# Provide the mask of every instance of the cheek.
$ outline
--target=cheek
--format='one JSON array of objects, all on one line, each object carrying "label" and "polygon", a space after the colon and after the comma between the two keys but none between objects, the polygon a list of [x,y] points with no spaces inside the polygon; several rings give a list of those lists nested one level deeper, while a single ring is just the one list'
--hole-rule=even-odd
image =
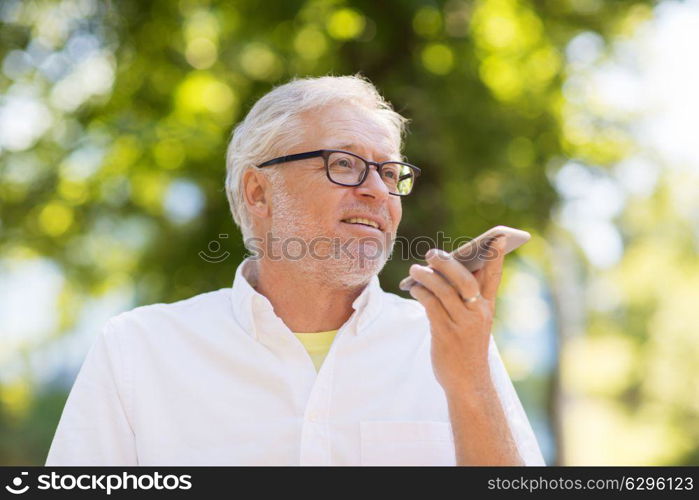
[{"label": "cheek", "polygon": [[326,182],[319,189],[314,185],[302,189],[306,193],[304,197],[313,208],[312,211],[314,218],[321,224],[331,226],[337,223],[341,207],[343,206],[343,199],[344,192],[338,189]]},{"label": "cheek", "polygon": [[398,199],[394,202],[393,202],[389,208],[394,227],[397,228],[401,220],[402,216],[402,208],[401,201],[402,200]]}]

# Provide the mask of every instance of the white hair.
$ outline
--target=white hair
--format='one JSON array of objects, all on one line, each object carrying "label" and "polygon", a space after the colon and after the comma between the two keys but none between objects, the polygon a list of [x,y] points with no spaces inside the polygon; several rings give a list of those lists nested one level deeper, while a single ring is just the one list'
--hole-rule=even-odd
[{"label": "white hair", "polygon": [[[243,120],[234,129],[227,149],[225,189],[234,221],[239,226],[245,243],[252,235],[252,222],[245,203],[242,183],[243,173],[270,158],[286,154],[302,140],[299,132],[302,126],[299,115],[310,110],[333,104],[351,104],[360,106],[372,112],[384,124],[399,154],[402,148],[402,141],[408,120],[392,109],[391,104],[384,99],[370,81],[360,75],[349,76],[330,76],[296,79],[275,88],[257,101]],[[273,168],[264,174],[274,177]]]}]

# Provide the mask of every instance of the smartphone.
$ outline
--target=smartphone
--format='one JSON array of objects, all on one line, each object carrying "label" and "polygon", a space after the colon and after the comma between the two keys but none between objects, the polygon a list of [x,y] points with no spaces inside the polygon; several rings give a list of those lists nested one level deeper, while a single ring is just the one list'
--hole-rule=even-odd
[{"label": "smartphone", "polygon": [[[462,245],[449,254],[463,264],[469,271],[473,272],[483,267],[489,256],[492,257],[491,252],[489,252],[491,244],[497,236],[504,235],[506,239],[505,250],[505,254],[509,253],[527,242],[531,236],[528,232],[510,227],[500,225],[492,228],[475,238]],[[411,277],[406,277],[399,284],[399,288],[404,291],[408,291],[417,282]]]}]

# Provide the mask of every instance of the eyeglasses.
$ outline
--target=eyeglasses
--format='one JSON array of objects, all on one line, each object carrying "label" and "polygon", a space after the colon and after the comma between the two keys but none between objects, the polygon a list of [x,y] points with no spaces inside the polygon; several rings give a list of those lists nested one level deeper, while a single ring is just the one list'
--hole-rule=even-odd
[{"label": "eyeglasses", "polygon": [[366,179],[371,165],[375,166],[379,175],[388,188],[390,194],[398,196],[407,196],[412,190],[416,177],[420,175],[421,170],[416,166],[406,163],[394,161],[374,162],[350,152],[339,150],[318,150],[310,152],[302,153],[278,157],[257,165],[258,168],[305,159],[320,157],[324,159],[326,174],[329,180],[335,184],[350,187],[360,186]]}]

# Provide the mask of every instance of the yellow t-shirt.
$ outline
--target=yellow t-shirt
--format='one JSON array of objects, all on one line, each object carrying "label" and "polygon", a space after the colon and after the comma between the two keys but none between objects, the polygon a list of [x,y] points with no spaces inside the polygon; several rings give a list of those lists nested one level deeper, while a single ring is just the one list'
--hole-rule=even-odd
[{"label": "yellow t-shirt", "polygon": [[307,350],[317,371],[319,371],[320,367],[326,356],[338,330],[333,330],[329,331],[308,333],[293,333],[295,335]]}]

